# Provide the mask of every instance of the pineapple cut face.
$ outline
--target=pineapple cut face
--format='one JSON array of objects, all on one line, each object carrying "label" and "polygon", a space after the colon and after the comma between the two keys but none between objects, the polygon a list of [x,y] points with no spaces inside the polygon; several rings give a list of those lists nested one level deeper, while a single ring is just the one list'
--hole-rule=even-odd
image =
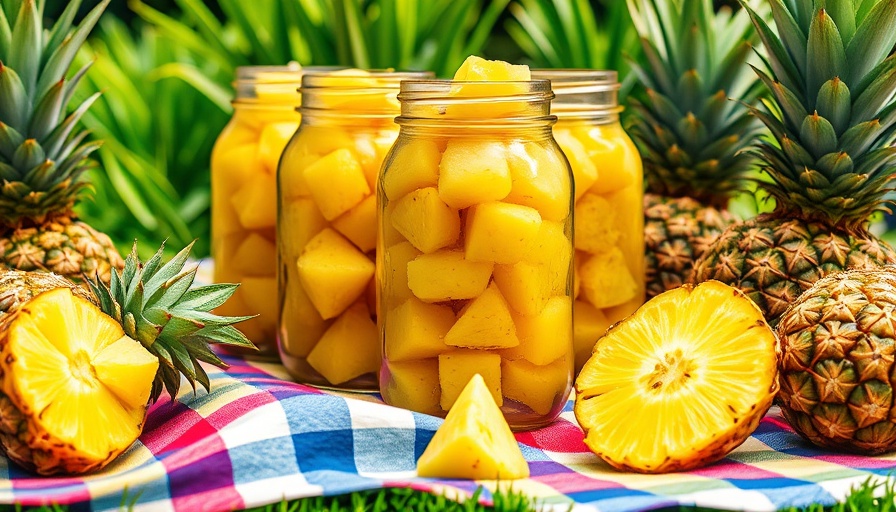
[{"label": "pineapple cut face", "polygon": [[632,316],[612,328],[599,341],[576,381],[575,415],[586,434],[585,444],[599,456],[617,468],[652,473],[691,469],[718,460],[744,441],[755,430],[777,391],[777,340],[756,305],[741,292],[720,282],[710,281],[695,287],[686,286],[661,294],[643,306]]},{"label": "pineapple cut face", "polygon": [[[22,413],[27,423],[29,449],[49,452],[52,456],[33,460],[38,473],[59,472],[78,473],[100,467],[131,445],[140,433],[159,361],[139,343],[126,336],[119,324],[87,300],[74,296],[68,288],[59,288],[41,294],[27,303],[9,323],[2,351],[4,376],[3,392]],[[41,460],[53,461],[55,468],[40,468]]]}]

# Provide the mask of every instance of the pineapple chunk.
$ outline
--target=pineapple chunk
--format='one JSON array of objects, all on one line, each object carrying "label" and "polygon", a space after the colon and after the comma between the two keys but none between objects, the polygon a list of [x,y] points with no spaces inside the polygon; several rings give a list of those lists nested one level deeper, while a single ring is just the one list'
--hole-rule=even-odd
[{"label": "pineapple chunk", "polygon": [[269,173],[276,174],[279,161],[284,149],[299,127],[299,122],[280,122],[268,124],[262,129],[258,146],[258,155],[261,161]]},{"label": "pineapple chunk", "polygon": [[573,326],[573,311],[570,297],[558,296],[551,299],[540,314],[533,317],[518,316],[514,317],[519,344],[515,347],[504,350],[500,353],[505,359],[512,360],[524,359],[536,365],[547,365],[572,352]]},{"label": "pineapple chunk", "polygon": [[294,145],[305,153],[320,156],[326,155],[340,149],[354,147],[354,142],[348,132],[343,129],[330,126],[316,125],[306,125],[297,134]]},{"label": "pineapple chunk", "polygon": [[151,387],[139,384],[153,382],[159,365],[158,359],[145,350],[139,350],[139,343],[123,334],[121,338],[104,347],[96,354],[91,362],[98,381],[111,391],[124,405],[136,409],[145,408],[149,400]]},{"label": "pineapple chunk", "polygon": [[507,303],[496,285],[492,284],[484,292],[469,303],[460,311],[457,321],[445,335],[444,340],[447,345],[458,347],[484,349],[513,347],[521,343],[517,336],[516,329]]},{"label": "pineapple chunk", "polygon": [[457,240],[460,232],[460,218],[458,212],[444,203],[439,196],[438,190],[432,186],[424,189],[419,189],[398,200],[391,214],[391,219],[393,227],[419,250],[425,253],[429,253],[454,244]]},{"label": "pineapple chunk", "polygon": [[276,270],[276,248],[274,244],[264,237],[256,233],[250,233],[236,251],[233,256],[231,262],[237,271],[244,276],[269,276],[274,274]]},{"label": "pineapple chunk", "polygon": [[[277,338],[282,351],[294,357],[306,358],[332,322],[323,319],[302,287],[297,285],[285,286],[283,307],[279,322],[280,332]],[[291,276],[287,282],[297,282]],[[291,275],[297,270],[288,270]]]},{"label": "pineapple chunk", "polygon": [[385,402],[390,405],[430,415],[441,415],[439,375],[438,370],[438,359],[429,359],[401,362],[389,360],[386,366],[386,373],[385,384],[382,390],[382,395]]},{"label": "pineapple chunk", "polygon": [[363,252],[368,252],[376,248],[376,240],[377,204],[375,195],[370,195],[359,204],[333,221],[332,226],[353,243]]},{"label": "pineapple chunk", "polygon": [[414,298],[410,298],[391,312],[384,320],[384,330],[386,334],[384,341],[384,348],[387,359],[391,361],[401,361],[431,358],[435,357],[450,349],[444,342],[444,337],[455,322],[455,315],[450,307],[424,303]]},{"label": "pineapple chunk", "polygon": [[495,60],[487,60],[480,57],[471,55],[467,57],[455,73],[453,80],[458,81],[531,81],[531,73],[529,67],[525,65],[514,65],[503,61]]},{"label": "pineapple chunk", "polygon": [[496,265],[493,273],[495,282],[506,300],[517,313],[529,316],[537,314],[544,308],[553,293],[550,271],[546,264],[534,264],[522,261],[513,265]]},{"label": "pineapple chunk", "polygon": [[275,177],[265,173],[261,173],[253,178],[231,197],[231,204],[236,211],[242,226],[247,229],[261,229],[275,226],[277,213],[277,187]]},{"label": "pineapple chunk", "polygon": [[467,382],[477,373],[481,375],[488,389],[498,406],[503,406],[503,397],[501,389],[501,358],[498,354],[470,349],[459,349],[439,355],[439,378],[441,393],[440,404],[443,410],[447,411],[451,409]]},{"label": "pineapple chunk", "polygon": [[376,189],[382,159],[372,136],[366,133],[355,133],[353,136],[353,145],[351,149],[357,160],[361,166],[368,184],[371,190]]},{"label": "pineapple chunk", "polygon": [[613,205],[603,197],[589,193],[582,196],[575,206],[575,248],[593,254],[607,252],[616,245],[620,237],[620,233],[616,226],[616,211]]},{"label": "pineapple chunk", "polygon": [[450,140],[447,145],[439,165],[438,188],[441,199],[450,206],[457,209],[463,209],[479,203],[501,200],[509,194],[512,188],[512,181],[506,157],[505,145],[497,142],[485,142],[477,140]]},{"label": "pineapple chunk", "polygon": [[580,269],[583,293],[586,299],[597,308],[605,308],[621,304],[635,297],[638,292],[638,284],[629,271],[622,253],[618,248],[614,248],[607,253],[595,255],[583,262]]},{"label": "pineapple chunk", "polygon": [[365,290],[368,282],[374,275],[375,265],[349,242],[336,232],[328,228],[322,231],[309,242],[297,262],[299,278],[314,305],[325,320],[339,315],[350,305],[358,299]]},{"label": "pineapple chunk", "polygon": [[475,374],[464,387],[454,406],[427,446],[417,463],[417,473],[420,477],[507,480],[529,477],[528,465],[506,420],[490,395],[489,390],[481,376]]},{"label": "pineapple chunk", "polygon": [[377,325],[372,321],[365,305],[359,303],[353,305],[344,312],[323,335],[307,357],[307,363],[332,384],[339,385],[366,374],[378,372],[381,362]]},{"label": "pineapple chunk", "polygon": [[535,243],[542,221],[538,211],[530,207],[507,203],[493,202],[478,205],[470,209],[467,216],[465,230],[465,253],[468,260],[475,261],[484,261],[502,264],[513,264],[524,258],[530,246]]},{"label": "pineapple chunk", "polygon": [[[449,95],[459,97],[477,97],[488,98],[502,97],[524,94],[529,86],[523,82],[531,81],[531,74],[527,65],[514,65],[501,61],[490,61],[474,56],[469,56],[457,71]],[[446,110],[446,117],[478,118],[496,118],[517,116],[525,114],[530,109],[526,101],[504,101],[477,102],[466,104],[451,104]]]},{"label": "pineapple chunk", "polygon": [[572,133],[583,145],[589,158],[597,170],[599,177],[590,187],[590,191],[599,194],[607,194],[633,185],[640,179],[641,165],[639,152],[621,126],[614,124],[608,124],[573,129]]},{"label": "pineapple chunk", "polygon": [[262,278],[252,277],[244,277],[239,285],[244,299],[248,307],[247,311],[260,314],[259,318],[263,320],[267,327],[274,328],[276,313],[279,309],[278,300],[278,292],[277,279],[273,277]]},{"label": "pineapple chunk", "polygon": [[319,159],[304,170],[304,176],[312,196],[326,219],[331,221],[356,206],[368,196],[371,192],[361,167],[350,150],[346,149],[339,149]]},{"label": "pineapple chunk", "polygon": [[412,297],[413,295],[408,285],[408,264],[422,254],[410,242],[401,242],[390,247],[385,251],[383,268],[385,275],[385,287],[390,291],[387,295],[398,300],[403,300]]},{"label": "pineapple chunk", "polygon": [[535,365],[523,359],[517,360],[505,360],[502,364],[502,391],[507,398],[521,403],[532,409],[536,414],[544,416],[556,409],[562,408],[566,401],[567,394],[559,395],[558,390],[568,390],[573,371],[570,358],[563,357],[547,365]]},{"label": "pineapple chunk", "polygon": [[483,293],[487,286],[493,269],[493,263],[475,262],[465,260],[463,252],[444,250],[433,253],[419,256],[407,265],[408,286],[415,296],[426,302],[438,302],[474,298]]},{"label": "pineapple chunk", "polygon": [[573,341],[575,356],[575,369],[580,369],[591,355],[597,340],[605,334],[611,323],[603,312],[584,300],[575,300],[574,305],[574,336]]},{"label": "pineapple chunk", "polygon": [[525,261],[547,267],[553,295],[566,295],[570,280],[572,257],[572,243],[565,233],[563,224],[550,221],[543,221],[533,244],[528,249],[525,255]]},{"label": "pineapple chunk", "polygon": [[571,189],[568,169],[559,155],[546,149],[543,145],[533,142],[512,142],[508,148],[508,160],[512,183],[511,193],[503,200],[507,202],[536,208],[544,220],[563,221],[569,215],[571,199]]},{"label": "pineapple chunk", "polygon": [[308,242],[329,225],[323,217],[313,200],[309,198],[297,198],[293,199],[287,199],[282,202],[280,209],[280,226],[288,229],[282,229],[277,242],[279,246],[280,256],[286,261],[293,261],[297,259]]},{"label": "pineapple chunk", "polygon": [[553,133],[556,140],[566,156],[569,162],[572,171],[576,201],[584,195],[585,193],[599,178],[597,169],[594,164],[588,156],[587,151],[583,145],[578,139],[574,137],[570,131],[562,129],[555,129]]},{"label": "pineapple chunk", "polygon": [[265,172],[258,157],[258,145],[253,142],[231,147],[215,147],[212,166],[215,170],[215,174],[221,178],[219,182],[229,188],[239,188]]},{"label": "pineapple chunk", "polygon": [[441,158],[441,153],[435,143],[427,139],[413,138],[402,145],[399,151],[392,152],[390,159],[386,162],[384,174],[382,178],[383,190],[388,199],[394,201],[417,189],[435,186],[439,183],[439,162]]}]

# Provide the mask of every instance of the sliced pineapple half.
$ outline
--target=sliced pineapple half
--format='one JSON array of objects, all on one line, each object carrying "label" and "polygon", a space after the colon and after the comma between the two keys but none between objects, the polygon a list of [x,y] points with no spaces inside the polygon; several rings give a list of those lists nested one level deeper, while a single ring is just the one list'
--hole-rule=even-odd
[{"label": "sliced pineapple half", "polygon": [[8,456],[23,466],[40,474],[83,473],[101,468],[130,446],[140,434],[159,361],[139,343],[126,336],[120,325],[86,298],[74,295],[70,288],[58,288],[37,295],[0,321],[0,369],[2,373],[2,392],[0,396],[0,439]]},{"label": "sliced pineapple half", "polygon": [[707,281],[695,287],[685,286],[660,294],[648,302],[630,317],[613,327],[598,342],[576,380],[575,416],[586,434],[585,443],[594,453],[616,468],[647,473],[657,473],[692,469],[719,460],[744,441],[755,429],[770,406],[777,391],[777,340],[757,306],[739,290],[715,281]]}]

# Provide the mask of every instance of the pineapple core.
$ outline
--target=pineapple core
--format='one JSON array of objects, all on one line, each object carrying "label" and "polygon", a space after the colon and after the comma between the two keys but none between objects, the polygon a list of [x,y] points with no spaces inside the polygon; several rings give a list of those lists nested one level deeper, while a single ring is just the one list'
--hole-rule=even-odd
[{"label": "pineapple core", "polygon": [[[139,343],[125,335],[120,325],[87,300],[74,296],[68,288],[59,288],[41,294],[24,305],[9,327],[3,350],[3,391],[22,413],[30,431],[37,434],[27,440],[30,449],[48,451],[67,472],[92,469],[103,464],[126,449],[139,435],[159,361]],[[40,459],[32,461],[41,473]]]}]

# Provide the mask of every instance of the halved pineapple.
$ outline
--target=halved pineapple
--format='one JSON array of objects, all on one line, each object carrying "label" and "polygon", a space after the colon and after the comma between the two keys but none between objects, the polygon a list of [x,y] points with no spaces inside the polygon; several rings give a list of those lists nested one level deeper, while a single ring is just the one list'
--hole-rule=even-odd
[{"label": "halved pineapple", "polygon": [[597,455],[616,468],[647,473],[657,473],[692,469],[718,460],[742,443],[755,429],[770,406],[777,389],[777,340],[757,306],[739,290],[715,281],[707,281],[695,287],[685,286],[658,295],[630,317],[613,327],[598,342],[592,355],[582,369],[576,381],[575,416],[586,434],[585,443]]},{"label": "halved pineapple", "polygon": [[126,336],[120,325],[91,302],[73,294],[70,288],[59,288],[40,294],[0,321],[0,368],[3,372],[0,399],[0,436],[5,453],[21,465],[40,474],[83,473],[101,468],[130,446],[140,434],[159,361],[138,342]]}]

